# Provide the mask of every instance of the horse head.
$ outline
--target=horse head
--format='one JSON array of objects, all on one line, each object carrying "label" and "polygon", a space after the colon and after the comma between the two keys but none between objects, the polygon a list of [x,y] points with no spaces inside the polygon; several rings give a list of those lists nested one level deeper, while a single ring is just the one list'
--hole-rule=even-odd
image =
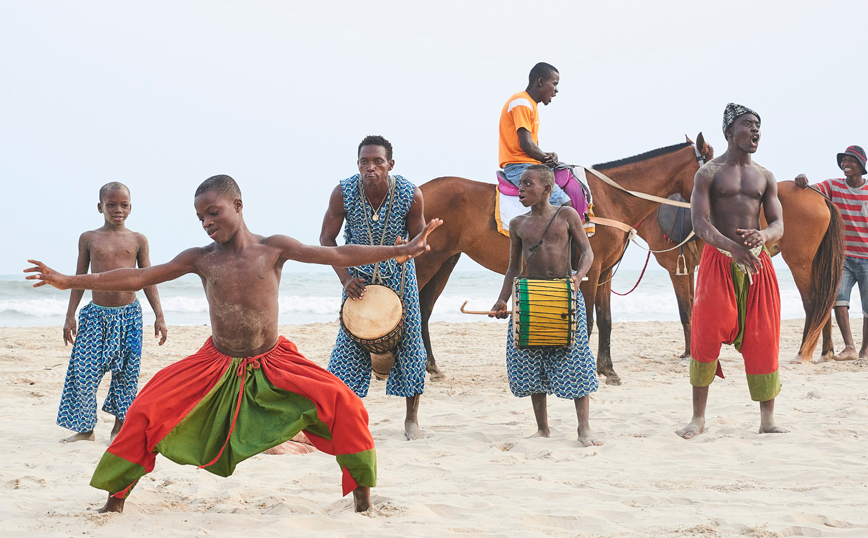
[{"label": "horse head", "polygon": [[685,134],[686,143],[692,145],[697,165],[694,170],[691,166],[692,174],[689,178],[685,177],[681,182],[682,187],[680,193],[683,198],[689,202],[693,188],[695,172],[714,157],[714,152],[713,147],[707,144],[701,131],[695,143]]}]

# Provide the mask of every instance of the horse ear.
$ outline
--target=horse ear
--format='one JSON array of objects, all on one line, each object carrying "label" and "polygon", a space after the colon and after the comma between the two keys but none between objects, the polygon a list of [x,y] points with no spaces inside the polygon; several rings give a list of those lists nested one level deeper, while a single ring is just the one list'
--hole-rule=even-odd
[{"label": "horse ear", "polygon": [[685,133],[685,138],[687,143],[692,144],[693,142]]},{"label": "horse ear", "polygon": [[704,138],[703,134],[700,132],[697,137],[697,147],[701,155],[703,155],[706,161],[711,160],[714,155],[714,151],[712,147],[708,145]]}]

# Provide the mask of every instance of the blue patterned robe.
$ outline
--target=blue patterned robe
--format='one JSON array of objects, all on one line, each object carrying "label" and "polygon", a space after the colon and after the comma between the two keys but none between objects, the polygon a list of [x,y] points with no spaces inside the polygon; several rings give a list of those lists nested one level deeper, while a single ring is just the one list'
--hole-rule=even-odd
[{"label": "blue patterned robe", "polygon": [[79,315],[79,325],[65,379],[57,420],[58,425],[80,433],[93,430],[97,422],[97,389],[105,373],[111,371],[111,381],[108,393],[102,409],[123,421],[130,406],[137,393],[142,345],[142,310],[137,300],[128,305],[119,307],[104,307],[90,303],[81,309]]},{"label": "blue patterned robe", "polygon": [[599,384],[595,360],[589,347],[585,310],[585,305],[582,294],[577,293],[576,315],[578,316],[575,342],[572,347],[533,347],[525,349],[515,348],[512,322],[510,318],[506,350],[507,370],[510,388],[515,396],[523,397],[541,393],[552,394],[560,398],[574,399],[589,395],[598,389]]},{"label": "blue patterned robe", "polygon": [[[379,263],[378,274],[381,280],[377,283],[388,287],[400,295],[402,269],[405,269],[402,301],[404,305],[403,337],[398,347],[394,365],[391,370],[386,385],[386,395],[409,397],[423,393],[427,356],[421,334],[421,317],[414,260],[399,264],[392,259]],[[345,244],[370,245],[365,219],[369,222],[374,241],[377,245],[385,229],[382,245],[394,245],[398,237],[408,237],[406,221],[414,197],[415,185],[398,175],[392,176],[396,183],[392,200],[387,196],[378,211],[379,221],[372,221],[372,209],[360,192],[359,184],[362,180],[358,174],[341,181],[346,220],[344,232]],[[359,346],[341,328],[329,360],[328,370],[339,378],[361,398],[367,395],[372,371],[370,353]],[[372,284],[376,263],[348,269],[352,276],[361,279],[367,284]],[[393,205],[387,222],[386,215],[391,200]],[[344,292],[341,299],[348,300]]]}]

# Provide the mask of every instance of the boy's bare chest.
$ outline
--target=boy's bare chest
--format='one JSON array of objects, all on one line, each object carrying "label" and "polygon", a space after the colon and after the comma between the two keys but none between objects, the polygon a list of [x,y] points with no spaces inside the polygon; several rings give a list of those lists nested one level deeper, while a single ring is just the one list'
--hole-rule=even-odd
[{"label": "boy's bare chest", "polygon": [[526,249],[536,246],[542,239],[542,243],[547,246],[565,246],[568,239],[568,235],[569,231],[566,223],[556,218],[553,222],[550,217],[536,217],[523,221],[517,231],[525,250]]},{"label": "boy's bare chest", "polygon": [[266,289],[270,290],[276,287],[279,282],[280,271],[276,266],[277,260],[267,252],[246,256],[237,256],[218,254],[206,257],[201,270],[203,276],[212,288],[226,291],[233,290],[245,290],[250,293],[260,289]]},{"label": "boy's bare chest", "polygon": [[91,263],[96,272],[120,268],[135,268],[139,251],[139,246],[134,237],[115,237],[107,238],[98,236],[89,243],[89,252]]}]

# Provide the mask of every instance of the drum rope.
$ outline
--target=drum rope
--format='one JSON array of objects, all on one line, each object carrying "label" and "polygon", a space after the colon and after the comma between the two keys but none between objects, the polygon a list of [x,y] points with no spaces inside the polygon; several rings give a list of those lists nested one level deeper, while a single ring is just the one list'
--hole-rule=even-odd
[{"label": "drum rope", "polygon": [[525,261],[521,274],[525,274],[527,266],[535,254],[537,253],[538,249],[543,243],[544,238],[553,222],[557,216],[559,212],[564,206],[558,206],[558,207],[548,224],[544,230],[537,244],[527,250],[531,253]]}]

